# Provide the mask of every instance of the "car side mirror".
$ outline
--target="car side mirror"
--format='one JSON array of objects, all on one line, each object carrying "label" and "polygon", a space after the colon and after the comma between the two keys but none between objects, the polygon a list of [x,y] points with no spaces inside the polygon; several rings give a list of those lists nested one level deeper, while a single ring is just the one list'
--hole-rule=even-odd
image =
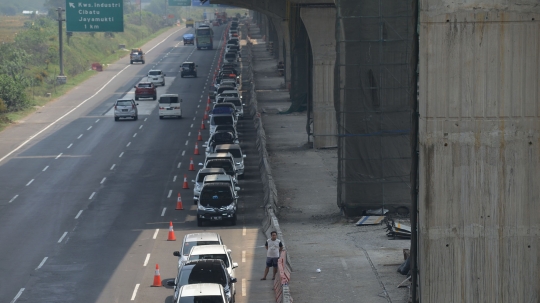
[{"label": "car side mirror", "polygon": [[236,283],[237,282],[237,278],[231,278],[231,283]]},{"label": "car side mirror", "polygon": [[247,155],[245,154],[243,154],[243,158],[246,158]]},{"label": "car side mirror", "polygon": [[200,200],[198,199],[200,198],[195,196],[192,198],[196,201]]},{"label": "car side mirror", "polygon": [[174,251],[173,254],[175,256],[180,257],[180,252],[178,251]]},{"label": "car side mirror", "polygon": [[237,191],[240,191],[242,189],[239,187],[235,187],[236,192]]},{"label": "car side mirror", "polygon": [[232,264],[232,268],[234,269],[238,267],[238,263],[234,262]]},{"label": "car side mirror", "polygon": [[194,183],[196,183],[196,181],[194,180],[190,180]]},{"label": "car side mirror", "polygon": [[136,84],[134,87],[135,88],[137,88]]},{"label": "car side mirror", "polygon": [[209,146],[207,144],[203,144],[202,146],[203,148],[207,148]]},{"label": "car side mirror", "polygon": [[136,103],[137,107],[139,104],[140,103]]},{"label": "car side mirror", "polygon": [[227,249],[227,253],[230,253],[228,254],[232,253],[232,250],[231,249]]},{"label": "car side mirror", "polygon": [[168,282],[167,280],[167,285],[170,286],[176,286],[176,282],[175,284],[174,280],[169,280]]}]

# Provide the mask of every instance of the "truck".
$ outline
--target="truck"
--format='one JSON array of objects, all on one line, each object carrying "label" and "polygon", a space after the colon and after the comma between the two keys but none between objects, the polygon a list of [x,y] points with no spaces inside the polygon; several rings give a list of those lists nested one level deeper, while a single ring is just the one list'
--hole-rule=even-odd
[{"label": "truck", "polygon": [[145,60],[143,50],[142,52],[141,48],[134,48],[136,49],[132,49],[130,55],[130,64],[132,64],[135,62],[140,62],[143,64],[145,64]]},{"label": "truck", "polygon": [[186,21],[186,28],[190,27],[193,28],[194,26],[194,20],[192,18],[188,18]]},{"label": "truck", "polygon": [[225,12],[216,12],[215,14],[215,18],[221,23],[219,24],[223,24],[227,23],[227,13]]}]

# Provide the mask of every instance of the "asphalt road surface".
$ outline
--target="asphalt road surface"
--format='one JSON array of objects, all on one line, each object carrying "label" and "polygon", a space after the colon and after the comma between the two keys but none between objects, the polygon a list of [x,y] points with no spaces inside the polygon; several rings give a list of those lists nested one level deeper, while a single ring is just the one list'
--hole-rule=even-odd
[{"label": "asphalt road surface", "polygon": [[[206,106],[207,93],[218,58],[219,50],[198,50],[193,46],[183,46],[181,35],[194,30],[174,28],[144,46],[147,52],[145,65],[130,65],[128,59],[124,58],[70,92],[0,135],[0,271],[0,302],[101,302],[172,302],[172,287],[151,287],[158,263],[162,281],[174,278],[177,272],[177,259],[171,252],[180,249],[182,237],[187,233],[203,231],[218,232],[232,251],[233,261],[238,262],[236,302],[273,302],[272,281],[259,281],[264,269],[265,251],[260,225],[263,214],[262,187],[258,171],[255,131],[249,117],[238,123],[241,145],[247,155],[245,179],[240,181],[239,219],[237,227],[210,224],[198,229],[196,222],[196,207],[193,203],[192,184],[196,171],[189,171],[190,157],[194,160],[197,171],[204,157],[202,142],[198,142],[201,155],[194,155],[194,148]],[[139,99],[139,120],[114,121],[111,110],[114,101],[122,96],[133,97],[133,85],[144,79],[148,69],[162,69],[166,75],[166,86],[158,89],[158,93],[178,93],[182,99],[183,119],[158,119],[157,102],[150,99]],[[179,78],[179,65],[184,61],[194,61],[198,66],[198,78]],[[169,224],[172,220],[177,241],[167,241]],[[175,210],[178,192],[182,198],[184,210]],[[217,28],[215,46],[221,46],[221,30]],[[189,181],[190,189],[182,189],[184,174]],[[208,124],[202,132],[203,139],[208,138]]]}]

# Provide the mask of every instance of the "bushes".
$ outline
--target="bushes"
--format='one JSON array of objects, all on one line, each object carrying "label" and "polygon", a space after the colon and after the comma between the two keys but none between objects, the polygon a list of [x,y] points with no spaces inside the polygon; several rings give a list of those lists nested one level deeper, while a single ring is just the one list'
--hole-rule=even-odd
[{"label": "bushes", "polygon": [[28,106],[29,104],[27,97],[24,91],[26,87],[21,83],[16,81],[11,77],[4,74],[0,76],[0,99],[4,101],[2,101],[3,105],[0,106],[5,106],[5,111],[14,111],[21,110]]}]

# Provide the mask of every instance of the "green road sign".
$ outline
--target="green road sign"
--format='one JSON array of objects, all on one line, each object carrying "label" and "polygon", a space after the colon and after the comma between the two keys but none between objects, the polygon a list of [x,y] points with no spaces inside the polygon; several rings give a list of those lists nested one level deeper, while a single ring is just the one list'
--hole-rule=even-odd
[{"label": "green road sign", "polygon": [[191,6],[191,0],[168,0],[168,5],[171,6]]},{"label": "green road sign", "polygon": [[123,0],[66,0],[66,31],[75,32],[124,32],[123,11]]}]

